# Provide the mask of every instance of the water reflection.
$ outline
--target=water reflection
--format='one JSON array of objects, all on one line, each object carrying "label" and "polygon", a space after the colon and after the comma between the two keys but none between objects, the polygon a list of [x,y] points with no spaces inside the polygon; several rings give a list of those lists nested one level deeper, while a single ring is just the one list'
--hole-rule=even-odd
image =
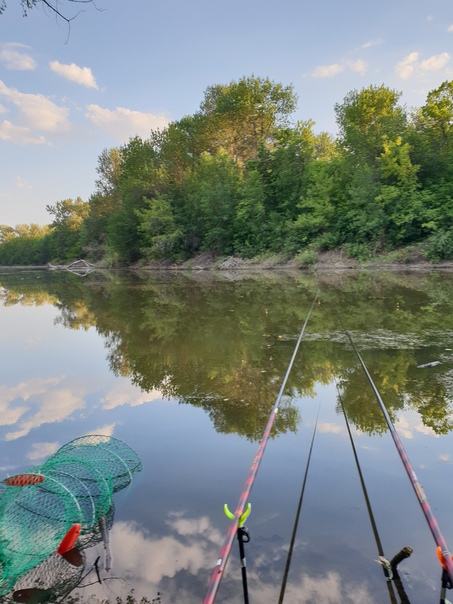
[{"label": "water reflection", "polygon": [[[189,276],[180,275],[147,277],[110,275],[90,275],[82,282],[72,275],[32,274],[0,274],[3,303],[8,306],[53,304],[60,312],[55,322],[71,329],[95,329],[104,337],[109,365],[114,374],[129,379],[123,393],[117,388],[103,397],[102,404],[106,410],[122,404],[138,405],[163,397],[174,398],[206,410],[218,432],[235,432],[253,440],[260,439],[263,424],[276,397],[300,326],[318,284],[313,276],[292,275],[246,278],[232,282],[216,280],[198,282]],[[451,432],[453,353],[449,346],[453,329],[453,315],[449,310],[452,285],[444,275],[379,275],[362,274],[349,277],[320,277],[321,296],[304,339],[304,350],[289,379],[287,395],[313,396],[315,383],[339,382],[349,417],[357,428],[368,433],[382,433],[386,426],[363,374],[346,342],[343,330],[350,329],[362,353],[373,352],[365,361],[394,421],[400,409],[411,407],[419,411],[425,425],[439,434]],[[17,427],[5,436],[11,440],[27,434],[32,428],[50,421],[59,421],[82,409],[87,392],[83,385],[66,384],[63,375],[2,388],[2,424]],[[288,398],[274,426],[274,433],[294,431],[300,418]],[[30,414],[26,401],[31,401],[39,408]],[[58,417],[52,412],[55,398],[59,401]]]},{"label": "water reflection", "polygon": [[[415,550],[402,575],[413,603],[435,600],[439,585],[437,560],[432,561],[433,545],[388,434],[382,414],[343,332],[350,329],[399,433],[411,446],[409,453],[443,527],[449,526],[451,505],[445,495],[445,471],[451,472],[452,385],[453,283],[445,275],[315,275],[293,274],[237,275],[234,280],[203,275],[151,275],[90,274],[82,280],[74,275],[40,273],[0,274],[0,294],[5,305],[0,314],[2,343],[9,353],[4,365],[0,390],[0,427],[3,470],[11,472],[53,452],[73,431],[120,435],[136,446],[145,461],[146,476],[112,530],[113,571],[111,578],[89,589],[100,597],[126,596],[131,587],[151,600],[162,596],[162,602],[201,602],[224,535],[223,502],[233,506],[278,392],[301,327],[316,291],[321,288],[320,302],[312,314],[281,407],[253,495],[252,542],[247,553],[251,594],[258,601],[276,603],[285,563],[302,470],[313,425],[311,408],[322,406],[313,461],[285,602],[388,602],[388,596],[363,501],[338,398],[340,389],[360,454],[386,553],[393,554],[408,542]],[[236,603],[241,592],[239,561],[234,550],[217,601]]]},{"label": "water reflection", "polygon": [[[163,602],[193,601],[194,585],[198,584],[198,589],[202,594],[206,579],[206,561],[215,558],[217,546],[223,536],[205,516],[193,518],[178,512],[170,512],[166,521],[167,533],[165,537],[151,536],[135,522],[119,522],[113,526],[111,536],[113,557],[116,574],[126,580],[121,590],[125,593],[133,586],[137,595],[162,593]],[[326,571],[319,568],[319,558],[315,555],[311,563],[307,564],[306,546],[300,544],[295,551],[295,566],[302,562],[305,570],[298,576],[293,576],[287,586],[286,601],[297,603],[313,603],[321,601],[332,603],[374,602],[372,587],[364,575],[344,580],[341,575],[341,566]],[[276,557],[272,543],[261,543],[259,556],[248,569],[248,582],[255,601],[275,602],[281,580],[281,569],[286,559],[287,551],[285,546],[280,547]],[[237,580],[230,575],[225,578],[218,601],[237,601],[241,588]],[[108,595],[111,585],[98,585],[95,592],[99,597]],[[233,559],[230,563],[239,565],[239,560]]]}]

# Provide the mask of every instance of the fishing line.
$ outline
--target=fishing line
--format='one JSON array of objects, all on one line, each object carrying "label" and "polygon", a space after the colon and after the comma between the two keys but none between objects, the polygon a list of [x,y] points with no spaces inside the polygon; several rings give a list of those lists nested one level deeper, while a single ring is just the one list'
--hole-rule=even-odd
[{"label": "fishing line", "polygon": [[278,604],[282,604],[286,588],[287,579],[291,563],[292,555],[293,550],[298,526],[301,508],[307,479],[311,456],[313,448],[316,433],[319,414],[319,406],[312,437],[308,456],[299,500],[289,549],[284,573]]},{"label": "fishing line", "polygon": [[[338,384],[335,379],[338,396],[345,420],[346,425],[355,460],[364,497],[377,548],[379,556],[385,560],[384,552],[375,520],[361,468],[357,452],[350,427],[350,425],[343,402],[343,401]],[[389,568],[383,563],[382,565],[384,574],[387,580],[388,589],[391,603],[393,604],[397,604],[397,602],[393,587],[390,581],[391,578]]]},{"label": "fishing line", "polygon": [[441,532],[436,519],[434,516],[425,493],[421,485],[405,451],[400,438],[396,430],[378,391],[368,371],[366,366],[355,345],[349,332],[345,331],[347,336],[370,384],[381,409],[398,452],[428,524],[434,539],[438,548],[438,556],[445,574],[447,575],[449,586],[453,586],[453,561],[445,540]]},{"label": "fishing line", "polygon": [[279,405],[290,373],[309,319],[318,297],[319,291],[318,289],[311,305],[300,333],[275,403],[270,415],[256,454],[251,466],[235,511],[233,519],[220,551],[218,560],[211,577],[208,587],[207,593],[204,600],[204,604],[212,604],[215,600],[232,546],[235,537],[246,507],[246,503],[255,479],[271,430],[276,416],[279,410]]}]

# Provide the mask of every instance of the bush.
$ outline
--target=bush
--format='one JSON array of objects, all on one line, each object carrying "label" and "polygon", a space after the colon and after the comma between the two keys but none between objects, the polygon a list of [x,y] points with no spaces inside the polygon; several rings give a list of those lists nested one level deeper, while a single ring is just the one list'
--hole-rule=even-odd
[{"label": "bush", "polygon": [[359,243],[355,244],[347,244],[343,247],[348,257],[353,258],[361,262],[365,262],[371,259],[372,254],[369,246],[363,243]]},{"label": "bush", "polygon": [[298,253],[295,257],[295,259],[300,266],[304,266],[311,267],[317,262],[318,258],[318,252],[314,249],[308,247]]},{"label": "bush", "polygon": [[431,262],[439,262],[443,260],[449,260],[453,259],[453,230],[439,230],[429,237],[426,248],[426,255]]}]

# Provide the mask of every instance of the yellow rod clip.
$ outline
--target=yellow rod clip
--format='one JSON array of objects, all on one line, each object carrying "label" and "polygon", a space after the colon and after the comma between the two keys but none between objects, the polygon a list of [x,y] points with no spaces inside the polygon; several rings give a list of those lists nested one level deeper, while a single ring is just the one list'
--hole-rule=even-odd
[{"label": "yellow rod clip", "polygon": [[[245,521],[250,514],[251,512],[251,503],[249,502],[246,509],[243,513],[239,518],[239,520],[238,527],[241,528],[244,524]],[[224,512],[227,517],[232,520],[236,517],[228,508],[228,504],[224,504]]]}]

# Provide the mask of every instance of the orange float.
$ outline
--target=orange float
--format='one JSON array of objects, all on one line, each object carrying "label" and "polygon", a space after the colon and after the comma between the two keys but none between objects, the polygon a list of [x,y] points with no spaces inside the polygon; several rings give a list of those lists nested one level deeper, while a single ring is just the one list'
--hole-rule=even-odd
[{"label": "orange float", "polygon": [[5,478],[3,482],[8,486],[15,486],[20,487],[33,485],[41,483],[44,481],[44,476],[40,474],[20,474]]},{"label": "orange float", "polygon": [[62,555],[64,554],[73,548],[79,536],[81,529],[81,524],[76,523],[69,529],[64,537],[61,542],[57,550],[58,554]]}]

